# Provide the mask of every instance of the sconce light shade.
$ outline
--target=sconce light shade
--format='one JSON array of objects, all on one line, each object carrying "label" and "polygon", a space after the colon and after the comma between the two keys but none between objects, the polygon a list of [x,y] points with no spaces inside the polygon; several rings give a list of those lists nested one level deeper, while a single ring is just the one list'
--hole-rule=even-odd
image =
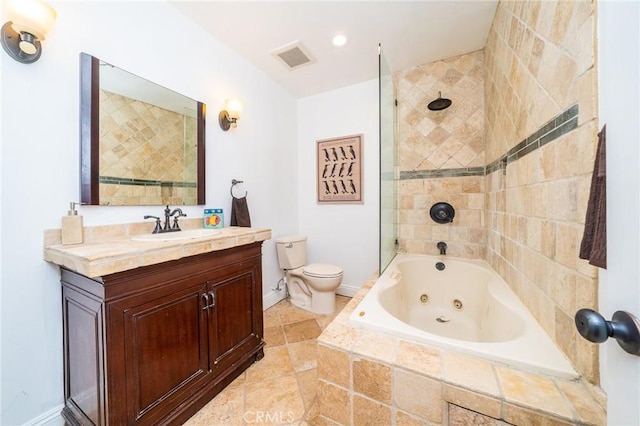
[{"label": "sconce light shade", "polygon": [[225,109],[222,110],[219,115],[219,124],[223,131],[228,131],[232,126],[233,128],[237,127],[237,121],[240,117],[240,113],[242,109],[242,105],[241,102],[235,99],[229,99],[225,101]]},{"label": "sconce light shade", "polygon": [[10,21],[4,24],[0,32],[0,41],[5,51],[15,60],[22,63],[32,63],[38,60],[41,54],[41,42],[54,25],[57,14],[53,8],[41,0],[11,0],[6,2],[5,10]]}]

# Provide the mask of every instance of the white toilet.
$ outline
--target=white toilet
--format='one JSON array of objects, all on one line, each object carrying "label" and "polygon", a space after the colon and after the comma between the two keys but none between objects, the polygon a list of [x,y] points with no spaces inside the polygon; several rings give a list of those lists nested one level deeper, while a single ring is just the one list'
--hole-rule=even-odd
[{"label": "white toilet", "polygon": [[277,254],[280,268],[285,271],[288,291],[293,305],[310,312],[322,314],[332,314],[335,310],[335,290],[342,283],[343,270],[337,266],[325,264],[311,264],[305,266],[307,250],[306,242],[307,236],[296,235],[283,237],[276,240]]}]

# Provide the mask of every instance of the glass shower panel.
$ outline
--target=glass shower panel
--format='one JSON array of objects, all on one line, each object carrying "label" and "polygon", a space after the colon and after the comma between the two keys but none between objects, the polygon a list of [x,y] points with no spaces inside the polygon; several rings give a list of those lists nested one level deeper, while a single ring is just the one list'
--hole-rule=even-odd
[{"label": "glass shower panel", "polygon": [[382,50],[379,45],[379,95],[380,179],[380,216],[379,269],[381,274],[396,255],[397,243],[397,203],[396,152],[395,133],[396,127],[396,97],[392,74]]}]

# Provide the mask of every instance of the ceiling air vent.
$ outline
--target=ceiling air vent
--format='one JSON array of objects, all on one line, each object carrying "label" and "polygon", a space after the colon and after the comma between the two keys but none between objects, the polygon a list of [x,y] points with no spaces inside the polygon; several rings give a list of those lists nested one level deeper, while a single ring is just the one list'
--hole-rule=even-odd
[{"label": "ceiling air vent", "polygon": [[314,62],[311,56],[306,51],[302,44],[298,41],[293,42],[271,51],[270,53],[279,59],[288,69],[293,70],[303,66]]}]

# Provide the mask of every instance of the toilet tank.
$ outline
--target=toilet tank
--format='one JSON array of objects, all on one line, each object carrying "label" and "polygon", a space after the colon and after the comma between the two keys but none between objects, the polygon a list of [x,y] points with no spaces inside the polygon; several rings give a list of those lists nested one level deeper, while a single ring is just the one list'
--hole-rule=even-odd
[{"label": "toilet tank", "polygon": [[276,239],[277,255],[280,269],[290,270],[304,266],[306,259],[306,241],[307,237],[302,235],[295,235],[291,236],[287,236]]}]

